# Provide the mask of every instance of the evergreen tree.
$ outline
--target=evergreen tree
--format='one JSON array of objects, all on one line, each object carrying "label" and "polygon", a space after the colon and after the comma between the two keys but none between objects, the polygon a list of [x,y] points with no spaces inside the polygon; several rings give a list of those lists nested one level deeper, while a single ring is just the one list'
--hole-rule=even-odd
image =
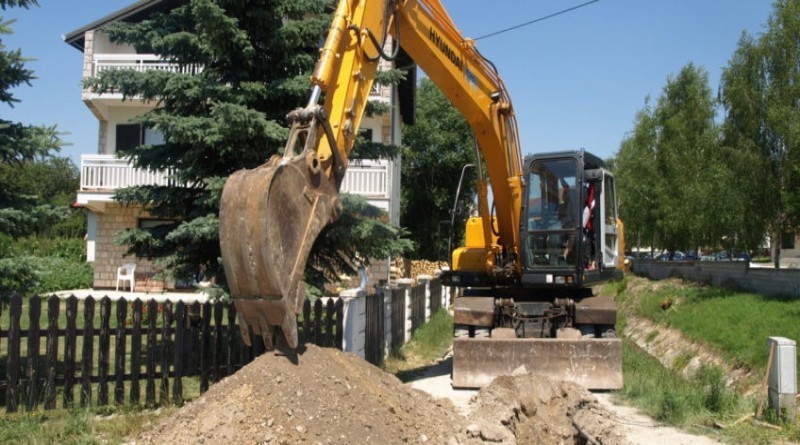
[{"label": "evergreen tree", "polygon": [[[43,196],[45,184],[54,179],[57,173],[49,168],[62,161],[47,159],[53,151],[58,151],[63,143],[58,136],[55,127],[33,126],[0,118],[0,233],[16,237],[37,233],[45,233],[55,223],[69,216],[68,203],[62,201],[57,204],[52,200],[53,196]],[[25,85],[30,86],[35,77],[32,70],[25,67],[26,60],[20,49],[9,49],[3,44],[2,36],[12,33],[13,20],[5,20],[0,16],[0,102],[12,108],[19,100],[14,97],[12,89]],[[0,0],[0,8],[5,10],[11,7],[23,7],[38,6],[37,0]],[[34,170],[45,175],[33,181],[26,181]],[[77,184],[72,184],[74,192],[77,188]]]},{"label": "evergreen tree", "polygon": [[[178,277],[187,277],[200,270],[220,279],[224,278],[219,260],[218,221],[219,198],[225,178],[238,169],[256,167],[284,148],[288,132],[285,117],[287,112],[305,103],[309,89],[308,77],[317,59],[319,42],[329,26],[330,16],[324,11],[325,3],[315,0],[192,0],[166,14],[157,14],[139,23],[117,23],[105,29],[113,42],[132,44],[139,52],[156,54],[183,67],[179,72],[121,70],[104,72],[86,83],[96,91],[119,90],[126,99],[139,98],[158,106],[136,119],[143,125],[163,132],[166,141],[161,145],[137,147],[120,155],[131,156],[137,167],[171,171],[175,186],[135,187],[118,191],[114,198],[124,203],[140,203],[158,217],[176,220],[175,224],[147,230],[133,229],[119,234],[117,241],[131,246],[130,251],[138,256],[148,256]],[[346,235],[327,239],[325,234],[335,230],[329,229],[317,241],[338,252],[348,252],[348,246],[357,245],[364,259],[374,256],[365,238],[375,236],[375,232],[345,231]],[[315,247],[308,262],[310,268],[334,266],[346,269],[344,264],[315,257]],[[350,271],[317,270],[316,277]]]},{"label": "evergreen tree", "polygon": [[[49,154],[51,151],[58,150],[62,144],[54,127],[33,126],[0,118],[0,162],[9,163],[16,163]],[[0,102],[11,107],[19,100],[14,97],[12,90],[17,87],[24,85],[31,85],[31,81],[35,78],[33,71],[25,67],[25,62],[29,60],[24,58],[20,49],[10,50],[3,44],[2,36],[12,33],[13,20],[6,20],[0,15]],[[38,6],[37,0],[0,0],[0,9],[5,10],[11,7],[21,7]],[[0,207],[6,207],[5,203],[0,202]]]}]

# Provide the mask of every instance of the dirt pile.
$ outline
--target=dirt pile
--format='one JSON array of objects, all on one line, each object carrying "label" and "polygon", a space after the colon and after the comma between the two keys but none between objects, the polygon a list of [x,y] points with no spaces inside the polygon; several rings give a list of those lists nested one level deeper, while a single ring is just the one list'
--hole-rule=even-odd
[{"label": "dirt pile", "polygon": [[232,376],[214,385],[207,393],[183,407],[174,415],[136,439],[136,444],[279,444],[479,444],[482,440],[468,437],[466,419],[456,413],[449,401],[435,401],[426,394],[402,384],[397,378],[352,355],[333,349],[324,349],[311,345],[298,356],[298,366],[286,357],[267,352]]},{"label": "dirt pile", "polygon": [[506,444],[558,444],[587,443],[624,445],[628,443],[623,429],[611,419],[608,412],[589,391],[575,383],[555,380],[545,376],[527,375],[499,377],[479,392],[471,403],[473,405],[470,418],[474,422],[467,427],[470,433],[492,442]]},{"label": "dirt pile", "polygon": [[521,376],[498,379],[475,397],[469,419],[459,414],[449,400],[434,398],[401,382],[395,377],[352,355],[336,350],[309,346],[294,360],[271,353],[264,354],[232,376],[214,385],[207,393],[183,407],[174,415],[138,437],[133,443],[166,445],[192,443],[201,444],[413,444],[473,445],[489,443],[500,444],[559,444],[586,443],[578,438],[579,429],[601,444],[623,444],[605,412],[585,389],[573,384],[554,381],[538,376]]}]

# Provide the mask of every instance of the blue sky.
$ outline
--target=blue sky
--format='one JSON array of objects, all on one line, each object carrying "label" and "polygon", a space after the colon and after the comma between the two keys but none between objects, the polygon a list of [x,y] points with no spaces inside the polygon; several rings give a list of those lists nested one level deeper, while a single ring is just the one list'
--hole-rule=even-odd
[{"label": "blue sky", "polygon": [[[585,148],[605,158],[615,155],[624,134],[632,129],[635,113],[644,106],[644,97],[658,98],[667,80],[690,61],[708,70],[711,89],[716,92],[721,71],[727,64],[743,31],[755,34],[762,32],[772,9],[772,0],[601,0],[582,8],[514,31],[478,41],[479,50],[496,65],[510,92],[516,110],[524,153]],[[0,105],[3,118],[33,124],[57,125],[65,140],[73,144],[62,151],[78,164],[80,153],[96,153],[98,122],[80,99],[82,54],[62,41],[63,35],[130,4],[134,0],[39,0],[40,7],[27,10],[15,8],[0,13],[6,19],[15,18],[14,34],[2,37],[7,48],[21,48],[25,56],[38,59],[27,64],[38,76],[31,86],[18,88],[14,94],[22,101],[11,108]],[[466,37],[478,37],[584,3],[585,0],[441,0]]]}]

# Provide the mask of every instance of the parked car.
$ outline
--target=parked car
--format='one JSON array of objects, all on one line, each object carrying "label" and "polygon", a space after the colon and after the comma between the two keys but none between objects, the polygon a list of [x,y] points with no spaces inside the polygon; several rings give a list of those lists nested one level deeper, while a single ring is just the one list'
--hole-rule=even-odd
[{"label": "parked car", "polygon": [[724,250],[701,256],[701,261],[744,261],[751,262],[751,256],[747,252],[743,251],[734,251],[733,256],[729,251]]},{"label": "parked car", "polygon": [[699,259],[691,254],[680,251],[676,251],[671,254],[669,253],[665,253],[658,255],[657,259],[668,261],[666,260],[679,261],[691,261]]}]

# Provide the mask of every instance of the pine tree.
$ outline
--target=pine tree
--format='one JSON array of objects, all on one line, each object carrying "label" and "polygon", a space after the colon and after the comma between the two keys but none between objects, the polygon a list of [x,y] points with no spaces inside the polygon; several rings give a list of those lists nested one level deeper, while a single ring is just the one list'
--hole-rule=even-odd
[{"label": "pine tree", "polygon": [[[115,197],[119,202],[144,204],[156,217],[176,220],[176,224],[149,229],[132,229],[120,234],[116,241],[131,246],[130,253],[149,257],[179,278],[190,276],[198,270],[222,280],[224,276],[219,259],[218,212],[221,189],[227,176],[238,169],[256,167],[284,147],[288,133],[285,117],[287,112],[305,103],[309,89],[309,75],[316,61],[320,38],[328,28],[330,17],[324,9],[325,4],[316,0],[192,0],[166,14],[157,14],[139,23],[117,23],[105,29],[113,42],[132,44],[140,53],[153,53],[182,67],[179,72],[121,70],[102,72],[99,77],[87,80],[87,85],[98,92],[114,89],[122,93],[125,99],[138,98],[158,105],[137,119],[139,124],[163,132],[166,141],[160,145],[137,147],[122,154],[132,157],[137,167],[172,172],[173,186],[134,187],[118,191]],[[366,248],[374,243],[361,242],[375,233],[345,231],[347,235],[328,240],[324,233],[318,241],[339,252],[347,252],[347,244],[358,245],[364,259],[374,255]],[[321,249],[315,248],[307,264],[319,273],[306,276],[331,276],[341,272],[351,272],[346,262],[334,264],[314,255]],[[397,229],[387,229],[392,237],[397,236]],[[327,266],[346,270],[324,270]]]},{"label": "pine tree", "polygon": [[[16,163],[45,155],[60,148],[62,142],[58,137],[55,127],[39,127],[11,121],[4,119],[0,119],[0,161],[7,163]],[[2,36],[12,33],[13,20],[6,20],[0,15],[0,102],[10,107],[20,100],[15,98],[11,90],[22,85],[31,85],[31,81],[35,78],[33,71],[25,67],[26,58],[22,54],[20,49],[9,50],[3,43]],[[0,0],[0,8],[5,10],[11,7],[21,7],[38,6],[37,0]]]},{"label": "pine tree", "polygon": [[[19,176],[25,172],[38,167],[26,164],[38,160],[44,165],[52,161],[46,159],[63,144],[58,135],[55,126],[46,127],[29,125],[0,118],[0,233],[16,237],[28,235],[37,231],[37,228],[47,227],[70,214],[67,207],[57,207],[41,200],[46,197],[39,196],[19,181]],[[20,49],[9,49],[3,44],[2,36],[12,33],[13,20],[6,20],[0,17],[0,102],[12,108],[19,100],[13,95],[13,89],[25,85],[30,86],[35,77],[33,71],[24,66],[27,61]],[[0,0],[0,8],[23,7],[38,6],[37,0]]]}]

